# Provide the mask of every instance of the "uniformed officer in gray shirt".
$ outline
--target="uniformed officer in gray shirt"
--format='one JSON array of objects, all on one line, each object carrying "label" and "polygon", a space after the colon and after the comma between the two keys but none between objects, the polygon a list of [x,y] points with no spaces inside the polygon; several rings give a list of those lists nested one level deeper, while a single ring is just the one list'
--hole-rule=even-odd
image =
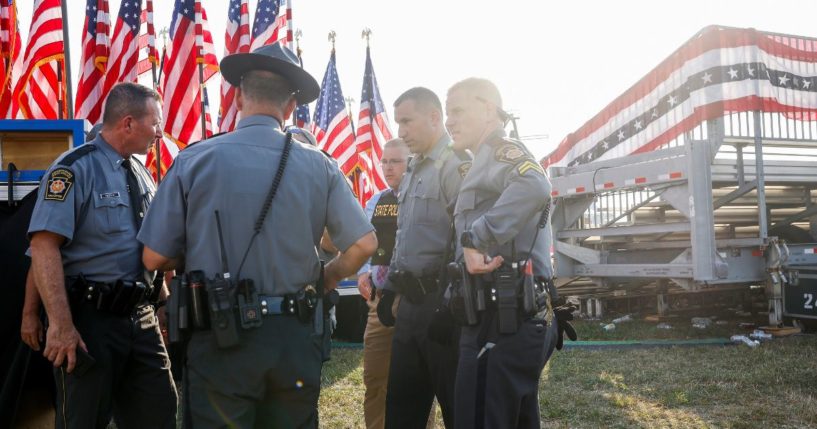
[{"label": "uniformed officer in gray shirt", "polygon": [[[541,167],[522,143],[505,137],[501,95],[495,85],[486,79],[470,78],[453,85],[448,91],[446,103],[447,125],[457,148],[468,149],[474,153],[473,165],[463,181],[454,212],[458,240],[457,259],[465,262],[469,273],[486,279],[486,290],[496,288],[496,277],[491,277],[504,262],[506,268],[514,262],[533,259],[533,274],[540,279],[550,279],[553,273],[549,255],[551,236],[549,227],[537,232],[541,215],[549,203],[550,184]],[[556,344],[557,329],[551,313],[545,316],[516,313],[514,333],[499,333],[498,324],[500,310],[489,300],[487,307],[479,316],[478,325],[462,327],[460,346],[460,358],[457,375],[455,421],[458,428],[488,427],[493,428],[538,428],[540,424],[538,408],[538,377]],[[521,281],[516,285],[516,302],[521,303]]]},{"label": "uniformed officer in gray shirt", "polygon": [[[318,334],[311,318],[303,321],[300,307],[296,316],[282,311],[290,298],[301,303],[301,294],[314,290],[321,274],[317,248],[325,227],[340,253],[325,266],[325,288],[334,290],[339,280],[355,273],[376,249],[377,241],[371,225],[351,191],[336,163],[316,148],[293,140],[288,144],[282,126],[299,103],[307,103],[317,98],[320,88],[314,78],[301,68],[296,54],[279,44],[272,44],[249,53],[226,56],[220,64],[223,77],[237,89],[237,104],[241,117],[236,130],[189,146],[180,152],[160,186],[138,238],[145,244],[144,262],[150,268],[174,269],[183,258],[187,272],[200,269],[208,280],[223,272],[217,219],[220,219],[226,260],[233,289],[243,280],[252,280],[256,290],[268,304],[259,328],[238,328],[238,345],[220,349],[213,329],[194,331],[187,350],[188,394],[193,427],[317,427],[323,336]],[[285,166],[266,218],[255,226],[282,162]],[[218,320],[238,320],[230,302]]]},{"label": "uniformed officer in gray shirt", "polygon": [[462,179],[470,164],[470,156],[465,152],[452,150],[451,140],[444,128],[441,101],[430,89],[416,87],[404,92],[394,103],[398,133],[414,155],[399,188],[396,242],[385,290],[378,305],[378,314],[385,325],[395,324],[391,310],[396,292],[402,296],[397,315],[393,341],[386,402],[385,428],[416,428],[425,426],[435,395],[440,405],[446,427],[453,426],[454,379],[457,357],[455,344],[451,340],[447,344],[431,341],[428,336],[429,323],[435,310],[440,306],[444,292],[446,257],[451,258],[453,251],[447,251],[451,240],[451,214]]},{"label": "uniformed officer in gray shirt", "polygon": [[42,181],[29,228],[32,267],[36,285],[48,315],[47,339],[44,355],[53,362],[57,389],[56,428],[105,428],[113,417],[119,428],[153,427],[174,428],[177,397],[154,309],[147,301],[145,271],[141,259],[142,247],[135,237],[154,192],[154,186],[148,172],[132,154],[146,154],[152,142],[162,135],[162,112],[159,95],[153,90],[137,84],[123,83],[112,88],[106,100],[101,133],[95,139],[60,156],[48,170]]}]

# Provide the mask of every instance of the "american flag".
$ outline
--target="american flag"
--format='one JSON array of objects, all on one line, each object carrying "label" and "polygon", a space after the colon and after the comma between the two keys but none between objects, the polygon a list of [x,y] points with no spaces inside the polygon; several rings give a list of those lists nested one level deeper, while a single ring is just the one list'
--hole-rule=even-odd
[{"label": "american flag", "polygon": [[16,3],[12,0],[0,0],[0,76],[2,76],[2,87],[0,87],[0,118],[15,118],[17,110],[17,103],[13,101],[13,84],[19,77],[22,67],[22,58],[20,54],[22,43],[18,27]]},{"label": "american flag", "polygon": [[380,94],[370,55],[370,50],[367,46],[365,68],[363,82],[359,116],[355,142],[361,171],[361,191],[359,195],[362,205],[378,191],[388,186],[380,164],[384,144],[393,138],[389,126],[389,119]]},{"label": "american flag", "polygon": [[[287,0],[259,0],[257,5],[254,22],[253,20],[251,51],[266,45],[275,43],[280,41],[286,46],[292,42],[292,32],[288,25],[291,20],[291,8],[287,6]],[[286,8],[284,13],[280,13],[285,6]]]},{"label": "american flag", "polygon": [[357,163],[354,132],[349,115],[347,111],[335,64],[335,52],[333,48],[321,88],[320,95],[316,103],[315,113],[313,121],[313,129],[319,148],[327,152],[337,160],[342,172],[347,175],[352,173]]},{"label": "american flag", "polygon": [[[301,104],[297,105],[295,113],[295,124],[298,128],[307,129],[311,128],[310,111],[308,103],[306,104]],[[297,55],[302,68],[303,66],[303,61],[301,57],[301,51],[299,47],[297,50]]]},{"label": "american flag", "polygon": [[156,37],[153,14],[153,0],[147,0],[145,9],[142,10],[140,20],[141,24],[138,39],[139,59],[137,65],[137,75],[141,75],[153,69],[154,67],[159,65],[159,58],[156,46]]},{"label": "american flag", "polygon": [[[225,46],[224,55],[249,52],[250,46],[248,0],[231,0],[229,5],[227,26],[225,34]],[[233,130],[237,121],[238,110],[235,101],[235,88],[229,83],[222,78],[221,91],[221,97],[219,119],[219,128],[220,132],[227,132]]]},{"label": "american flag", "polygon": [[213,132],[209,100],[208,91],[205,85],[203,89],[203,93],[204,101],[203,99],[206,130],[205,137],[207,138],[211,137],[214,133]]},{"label": "american flag", "polygon": [[651,151],[663,146],[707,120],[738,112],[757,110],[795,116],[799,119],[817,120],[817,77],[813,74],[817,64],[817,40],[765,33],[750,29],[725,28],[712,26],[704,29],[593,118],[563,140],[555,150],[540,162],[544,167],[574,165]]},{"label": "american flag", "polygon": [[[14,96],[19,104],[20,114],[23,119],[57,119],[61,116],[66,118],[68,109],[64,83],[58,80],[58,68],[64,79],[64,51],[62,17],[60,0],[34,0],[33,18],[29,32],[29,39],[24,56],[23,69],[14,91]],[[62,115],[59,114],[60,106],[62,107]]]},{"label": "american flag", "polygon": [[109,34],[110,20],[107,0],[87,0],[83,33],[83,48],[80,63],[80,72],[76,95],[75,110],[75,117],[86,119],[93,125],[100,121],[105,92],[102,85],[105,79],[106,66],[109,56],[110,45]]},{"label": "american flag", "polygon": [[295,124],[298,128],[307,129],[311,127],[310,113],[309,104],[300,104],[296,106],[295,119]]},{"label": "american flag", "polygon": [[140,0],[122,0],[115,25],[110,49],[111,53],[104,87],[106,93],[116,84],[122,82],[135,82],[137,78],[137,64],[139,48],[135,42],[138,36],[141,23],[142,7]]},{"label": "american flag", "polygon": [[[163,68],[163,93],[164,97],[163,112],[165,121],[164,130],[166,136],[173,140],[181,150],[190,142],[200,141],[203,137],[201,124],[202,106],[201,84],[207,81],[218,69],[218,62],[214,53],[212,36],[207,27],[207,17],[204,8],[195,0],[176,0],[170,32],[171,45]],[[199,79],[199,60],[204,64],[204,72],[203,81]],[[201,10],[198,21],[196,10]],[[200,44],[202,52],[199,56]],[[198,31],[202,36],[196,36]]]}]

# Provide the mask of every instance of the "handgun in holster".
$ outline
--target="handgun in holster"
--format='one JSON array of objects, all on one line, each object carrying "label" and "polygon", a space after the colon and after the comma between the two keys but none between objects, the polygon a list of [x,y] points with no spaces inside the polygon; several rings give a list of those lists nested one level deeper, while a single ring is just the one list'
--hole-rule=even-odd
[{"label": "handgun in holster", "polygon": [[493,296],[496,301],[498,321],[498,330],[500,334],[512,334],[516,332],[518,328],[518,297],[517,293],[519,281],[517,263],[511,265],[503,264],[493,273],[494,281],[494,287]]},{"label": "handgun in holster", "polygon": [[474,284],[474,279],[467,271],[465,264],[452,262],[448,265],[449,277],[456,286],[451,289],[452,295],[449,303],[449,307],[453,316],[463,325],[470,326],[476,325],[478,321],[476,295]]}]

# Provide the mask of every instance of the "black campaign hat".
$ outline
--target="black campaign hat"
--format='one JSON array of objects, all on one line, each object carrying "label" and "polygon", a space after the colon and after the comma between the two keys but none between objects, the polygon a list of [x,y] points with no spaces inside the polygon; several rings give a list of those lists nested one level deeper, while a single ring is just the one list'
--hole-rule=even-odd
[{"label": "black campaign hat", "polygon": [[289,49],[285,47],[280,43],[275,43],[260,47],[251,53],[241,53],[229,55],[223,58],[220,64],[220,69],[223,77],[232,85],[238,87],[244,74],[253,70],[263,70],[278,74],[290,82],[294,91],[294,95],[299,104],[304,104],[315,100],[319,97],[320,88],[315,78],[303,69],[297,56]]}]

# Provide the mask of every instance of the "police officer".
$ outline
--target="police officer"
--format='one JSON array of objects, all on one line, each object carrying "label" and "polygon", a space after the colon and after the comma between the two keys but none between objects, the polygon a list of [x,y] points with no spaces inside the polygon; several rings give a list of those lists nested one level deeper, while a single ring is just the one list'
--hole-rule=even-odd
[{"label": "police officer", "polygon": [[174,427],[177,397],[154,309],[146,300],[148,290],[141,258],[141,245],[135,238],[155,186],[147,170],[132,154],[146,154],[151,143],[161,135],[162,113],[159,94],[138,84],[124,83],[113,87],[106,100],[101,134],[92,141],[60,156],[44,175],[29,229],[34,279],[48,316],[44,355],[53,362],[57,389],[56,427],[61,428],[105,428],[113,416],[118,427]]},{"label": "police officer", "polygon": [[[459,241],[457,251],[458,260],[465,262],[468,272],[485,280],[486,291],[499,288],[496,275],[500,268],[510,269],[515,262],[533,259],[533,274],[542,279],[551,279],[552,273],[549,252],[551,238],[549,227],[537,233],[537,225],[548,203],[551,188],[542,168],[523,144],[505,137],[501,95],[495,85],[486,79],[470,78],[455,84],[448,91],[446,103],[446,126],[454,141],[454,148],[469,149],[474,155],[473,166],[462,182],[454,213],[456,230]],[[508,315],[489,300],[476,325],[462,327],[460,344],[460,358],[457,374],[455,422],[458,428],[538,428],[540,424],[538,408],[538,377],[556,344],[557,330],[553,314],[546,309],[535,317],[513,310],[509,318],[501,319]],[[518,287],[509,297],[511,306],[519,302],[521,293]],[[499,325],[507,320],[515,322],[510,328],[504,325],[502,334]]]},{"label": "police officer", "polygon": [[451,213],[462,178],[468,169],[470,157],[466,152],[452,150],[450,138],[444,129],[441,100],[427,88],[417,87],[404,92],[394,103],[398,133],[414,155],[398,191],[398,214],[396,244],[385,289],[378,306],[378,314],[384,325],[395,324],[391,310],[397,292],[401,295],[393,341],[386,404],[386,428],[416,428],[425,426],[435,395],[440,405],[446,427],[453,426],[454,378],[457,358],[456,345],[451,342],[444,344],[428,340],[428,329],[432,315],[442,301],[446,259],[453,252],[447,252],[451,230]]},{"label": "police officer", "polygon": [[[386,391],[391,357],[391,348],[394,328],[382,325],[377,315],[377,307],[386,281],[395,241],[398,208],[397,199],[397,191],[407,167],[409,152],[408,148],[400,138],[390,140],[384,145],[380,163],[388,188],[381,191],[370,198],[366,205],[366,213],[375,228],[379,247],[369,262],[358,273],[358,289],[362,298],[366,300],[369,310],[364,334],[363,379],[366,390],[364,397],[364,416],[367,429],[384,428]],[[399,304],[397,299],[393,307]]]},{"label": "police officer", "polygon": [[[298,103],[308,103],[318,97],[319,87],[315,79],[300,67],[297,56],[279,43],[258,48],[254,52],[227,56],[221,61],[222,76],[237,89],[237,105],[242,115],[236,130],[187,147],[182,150],[162,182],[138,238],[145,244],[144,260],[147,267],[173,269],[183,257],[187,271],[202,271],[209,285],[224,284],[215,280],[229,270],[232,293],[212,287],[207,295],[218,304],[219,313],[211,313],[210,328],[193,332],[187,349],[188,387],[193,427],[317,427],[323,335],[317,331],[319,324],[309,307],[321,274],[317,248],[325,227],[341,253],[325,266],[325,289],[333,290],[340,279],[354,274],[377,248],[375,233],[335,162],[312,146],[293,141],[281,130]],[[237,314],[235,301],[237,294],[256,305],[268,304],[259,312]],[[259,316],[260,326],[244,326],[244,316]],[[224,334],[231,325],[237,331],[235,336]],[[237,337],[237,344],[226,343],[224,339]],[[275,186],[274,199],[267,198]]]}]

